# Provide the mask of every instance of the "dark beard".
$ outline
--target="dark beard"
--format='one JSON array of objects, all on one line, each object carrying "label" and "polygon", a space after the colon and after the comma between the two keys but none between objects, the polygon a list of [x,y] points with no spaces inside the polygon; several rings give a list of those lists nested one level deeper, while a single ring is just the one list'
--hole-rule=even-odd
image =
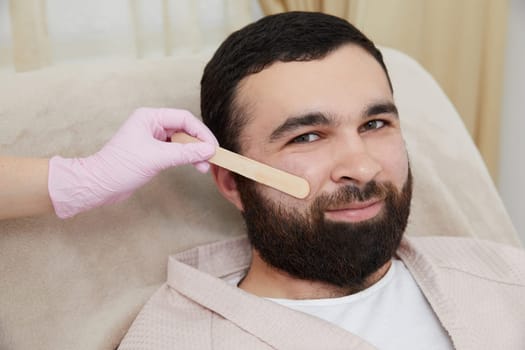
[{"label": "dark beard", "polygon": [[[410,169],[406,181],[400,193],[391,182],[384,183],[368,182],[362,190],[352,185],[341,187],[335,194],[324,194],[315,199],[306,215],[273,202],[260,194],[255,183],[244,178],[236,178],[244,210],[243,214],[247,227],[249,240],[264,261],[274,267],[300,279],[325,282],[348,290],[361,290],[367,278],[392,258],[400,244],[408,220],[412,191],[412,177]],[[333,208],[356,201],[362,201],[383,197],[385,205],[380,213],[374,218],[356,223],[325,221],[324,212],[329,208]]]}]

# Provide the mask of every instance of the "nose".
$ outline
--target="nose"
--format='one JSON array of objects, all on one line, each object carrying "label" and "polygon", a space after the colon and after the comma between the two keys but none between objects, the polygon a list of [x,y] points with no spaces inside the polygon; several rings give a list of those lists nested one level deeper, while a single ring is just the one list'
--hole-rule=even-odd
[{"label": "nose", "polygon": [[364,141],[359,137],[354,137],[352,140],[341,143],[335,148],[332,154],[332,158],[334,162],[331,174],[332,181],[339,184],[351,183],[357,186],[361,186],[372,180],[382,171],[382,167],[379,161],[374,158],[370,153]]}]

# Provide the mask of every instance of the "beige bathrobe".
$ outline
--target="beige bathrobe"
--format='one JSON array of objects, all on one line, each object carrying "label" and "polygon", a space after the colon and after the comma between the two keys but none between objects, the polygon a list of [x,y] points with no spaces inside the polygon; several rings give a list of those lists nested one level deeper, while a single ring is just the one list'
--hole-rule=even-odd
[{"label": "beige bathrobe", "polygon": [[[364,340],[332,324],[244,292],[224,280],[244,274],[249,264],[250,250],[246,237],[200,247],[171,257],[169,261],[167,283],[160,288],[143,308],[121,343],[119,349],[308,349],[375,349]],[[523,250],[485,241],[463,238],[441,237],[405,238],[397,254],[411,272],[450,337],[456,349],[489,350],[501,349],[512,350],[525,349],[525,254]]]}]

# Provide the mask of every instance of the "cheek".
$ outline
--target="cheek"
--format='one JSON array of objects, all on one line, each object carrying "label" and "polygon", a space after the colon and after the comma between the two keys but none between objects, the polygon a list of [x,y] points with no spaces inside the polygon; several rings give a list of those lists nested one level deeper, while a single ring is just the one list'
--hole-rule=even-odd
[{"label": "cheek", "polygon": [[404,184],[408,175],[408,158],[404,142],[401,137],[390,142],[384,147],[379,147],[375,152],[375,157],[381,164],[382,168],[382,172],[378,180],[386,181],[390,181],[400,189]]},{"label": "cheek", "polygon": [[274,165],[279,168],[290,173],[304,178],[310,184],[310,193],[304,200],[294,199],[297,201],[304,202],[316,197],[316,195],[321,189],[323,184],[326,180],[329,173],[329,157],[316,157],[311,152],[307,154],[290,154],[283,157]]}]

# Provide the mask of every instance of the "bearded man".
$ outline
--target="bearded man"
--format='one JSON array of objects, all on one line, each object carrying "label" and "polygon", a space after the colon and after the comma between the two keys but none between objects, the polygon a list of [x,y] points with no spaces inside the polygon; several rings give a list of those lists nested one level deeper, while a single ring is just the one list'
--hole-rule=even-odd
[{"label": "bearded man", "polygon": [[[224,41],[206,67],[201,82],[201,107],[203,120],[224,148],[305,178],[312,188],[307,198],[297,199],[216,166],[211,169],[220,193],[241,211],[246,223],[248,237],[200,248],[170,261],[168,283],[151,299],[137,319],[122,344],[121,348],[251,349],[516,349],[525,347],[525,304],[519,294],[525,292],[523,252],[482,242],[450,238],[416,239],[403,237],[409,215],[412,190],[412,177],[390,79],[380,51],[360,31],[344,20],[321,13],[290,12],[264,18],[234,33]],[[505,268],[518,265],[521,272],[511,276]],[[492,323],[493,317],[498,317],[498,325]]]}]

